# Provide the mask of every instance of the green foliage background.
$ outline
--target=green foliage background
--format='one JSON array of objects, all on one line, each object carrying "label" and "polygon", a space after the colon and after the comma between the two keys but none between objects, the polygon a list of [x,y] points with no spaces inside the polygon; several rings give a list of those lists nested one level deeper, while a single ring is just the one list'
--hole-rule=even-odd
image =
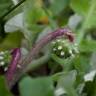
[{"label": "green foliage background", "polygon": [[[38,40],[47,34],[47,33],[56,29],[60,27],[67,27],[65,26],[71,27],[75,35],[75,42],[78,46],[79,53],[74,56],[76,57],[72,58],[66,58],[66,59],[59,56],[51,51],[49,50],[53,48],[49,44],[43,51],[44,56],[35,61],[30,64],[29,69],[30,69],[32,74],[30,75],[26,73],[22,79],[18,82],[18,86],[19,93],[18,95],[14,94],[13,95],[11,91],[9,91],[5,82],[4,74],[0,76],[0,96],[96,96],[96,59],[96,7],[96,0],[27,0],[17,8],[14,10],[4,18],[0,20],[0,51],[9,50],[18,47],[22,47],[26,50],[23,50],[25,55],[26,55],[26,51],[28,53],[33,46],[35,42],[40,41]],[[8,21],[18,14],[23,12],[23,27],[20,26],[18,30],[15,30],[11,32],[6,32],[4,27]],[[10,0],[0,0],[0,17],[1,17],[14,6],[13,2]],[[33,72],[33,69],[37,68],[37,67],[43,71],[41,72],[45,72],[40,65],[44,65],[45,66],[47,65],[50,71],[49,73],[44,75],[44,76],[37,71]],[[77,18],[73,15],[77,15],[81,18],[80,22],[76,24],[76,27],[72,28],[72,26],[69,26],[70,21],[69,23],[71,17],[73,16],[74,18],[74,20],[70,22],[74,25],[79,18]],[[83,78],[89,73],[95,71],[95,75],[93,77],[89,74],[89,76],[92,80],[87,81]],[[12,23],[13,27],[15,25],[14,21],[10,23]],[[68,46],[73,46],[69,44]],[[4,25],[2,25],[3,23],[4,21]],[[10,30],[12,27],[11,25]]]}]

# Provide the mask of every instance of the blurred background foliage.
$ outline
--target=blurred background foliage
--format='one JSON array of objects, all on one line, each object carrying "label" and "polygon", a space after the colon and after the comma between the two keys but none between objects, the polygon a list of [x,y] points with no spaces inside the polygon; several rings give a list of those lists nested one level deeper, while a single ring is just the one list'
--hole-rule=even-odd
[{"label": "blurred background foliage", "polygon": [[[0,0],[0,59],[0,92],[0,96],[96,96],[96,0],[24,0],[24,2],[21,1],[23,0]],[[5,61],[1,59],[2,55],[1,53],[11,49],[19,47],[22,51],[22,56],[25,56],[30,50],[33,46],[33,44],[37,42],[48,33],[60,28],[60,27],[65,28],[63,27],[67,27],[71,29],[75,35],[75,40],[74,44],[72,44],[63,38],[63,37],[56,40],[47,46],[42,50],[40,55],[41,57],[30,64],[28,68],[31,69],[24,76],[10,92],[8,89],[6,84],[5,86],[4,80],[5,82],[4,73],[5,73],[3,68],[2,70],[2,62],[6,62]],[[76,51],[75,53],[73,52]]]}]

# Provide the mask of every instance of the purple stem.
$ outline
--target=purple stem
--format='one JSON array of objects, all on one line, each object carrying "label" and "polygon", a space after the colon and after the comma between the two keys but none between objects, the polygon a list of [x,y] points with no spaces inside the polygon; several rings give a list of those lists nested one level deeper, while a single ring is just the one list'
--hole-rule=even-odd
[{"label": "purple stem", "polygon": [[13,48],[11,55],[12,53],[12,60],[7,71],[6,76],[8,81],[11,81],[16,69],[18,62],[20,59],[21,55],[20,48],[15,48],[14,50]]},{"label": "purple stem", "polygon": [[[28,63],[29,65],[32,61],[33,60],[37,57],[42,48],[48,44],[50,42],[58,37],[63,35],[67,36],[71,43],[72,42],[74,41],[74,37],[70,29],[66,28],[61,28],[57,30],[48,34],[36,44],[34,46],[30,51],[29,54],[24,58],[26,59],[21,59],[19,63],[18,63],[21,67],[22,68],[18,68],[17,66],[13,66],[15,67],[11,69],[15,69],[15,73],[11,75],[11,79],[9,74],[8,76],[6,79],[7,79],[7,83],[9,87],[9,88],[13,88],[12,87],[20,78],[27,70]],[[10,74],[12,72],[8,73],[10,72],[7,73]],[[12,79],[11,80],[11,81],[8,80]],[[16,64],[17,65],[17,61]]]}]

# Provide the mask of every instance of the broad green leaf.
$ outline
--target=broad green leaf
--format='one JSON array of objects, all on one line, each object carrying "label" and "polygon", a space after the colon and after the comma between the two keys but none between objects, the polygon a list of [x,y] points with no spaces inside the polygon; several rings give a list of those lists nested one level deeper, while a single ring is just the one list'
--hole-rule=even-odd
[{"label": "broad green leaf", "polygon": [[85,73],[89,72],[90,68],[90,57],[88,57],[88,55],[83,56],[83,53],[81,56],[79,53],[79,56],[75,57],[73,61],[74,69],[77,70],[78,73],[76,79],[76,86],[77,86],[83,82],[84,82],[84,80],[83,75],[84,77]]},{"label": "broad green leaf", "polygon": [[90,63],[89,61],[91,60],[88,58],[91,58],[86,55],[85,56],[81,55],[80,55],[76,57],[73,61],[74,66],[76,70],[80,73],[85,73],[89,71],[90,66],[89,62]]},{"label": "broad green leaf", "polygon": [[[87,15],[86,13],[86,17],[83,25],[83,29],[87,29],[94,28],[96,27],[96,0],[91,0],[89,9]],[[85,0],[83,0],[83,1],[84,1]]]},{"label": "broad green leaf", "polygon": [[80,51],[83,52],[96,52],[96,41],[94,40],[83,40],[79,46]]},{"label": "broad green leaf", "polygon": [[21,79],[20,86],[19,87],[21,96],[54,96],[54,91],[53,93],[54,88],[53,87],[53,83],[50,77],[45,77],[33,79],[30,77],[25,77],[22,81]]},{"label": "broad green leaf", "polygon": [[64,10],[64,7],[65,9],[67,5],[68,6],[70,0],[51,0],[51,5],[49,9],[51,10],[54,15],[58,15],[60,12]]},{"label": "broad green leaf", "polygon": [[12,1],[10,0],[0,0],[0,17],[4,15],[5,13],[6,12],[10,9],[12,5]]},{"label": "broad green leaf", "polygon": [[[91,0],[90,3],[90,5],[88,11],[85,16],[85,19],[80,30],[79,31],[77,38],[77,43],[79,44],[82,40],[84,36],[87,31],[85,30],[90,29],[91,29],[96,27],[96,0]],[[84,1],[86,0],[82,0]],[[80,5],[82,5],[81,3]],[[83,7],[82,6],[82,8],[83,8]]]},{"label": "broad green leaf", "polygon": [[5,84],[5,80],[3,76],[0,76],[0,96],[12,96],[12,95],[7,88]]},{"label": "broad green leaf", "polygon": [[3,40],[1,44],[0,45],[0,50],[6,50],[18,47],[20,47],[22,38],[23,38],[23,34],[20,32],[12,32],[14,33],[9,33],[4,40],[4,42]]},{"label": "broad green leaf", "polygon": [[74,70],[72,71],[67,74],[63,76],[62,75],[59,81],[58,80],[57,88],[61,88],[60,87],[64,89],[66,92],[68,96],[78,96],[74,87],[74,86],[76,79],[77,72]]},{"label": "broad green leaf", "polygon": [[71,4],[70,4],[72,9],[74,9],[72,10],[79,14],[85,16],[88,11],[90,5],[90,1],[92,0],[71,0]]}]

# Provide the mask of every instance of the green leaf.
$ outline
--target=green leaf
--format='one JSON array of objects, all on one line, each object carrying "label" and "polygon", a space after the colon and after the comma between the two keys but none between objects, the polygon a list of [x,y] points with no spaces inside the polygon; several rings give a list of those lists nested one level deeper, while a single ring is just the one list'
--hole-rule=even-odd
[{"label": "green leaf", "polygon": [[84,73],[88,72],[89,68],[90,68],[90,64],[89,63],[90,59],[89,58],[91,57],[89,57],[85,55],[86,56],[80,55],[76,57],[73,62],[75,69],[80,73]]},{"label": "green leaf", "polygon": [[52,0],[51,5],[49,9],[51,10],[54,15],[58,15],[60,12],[64,10],[64,7],[65,9],[68,5],[70,0]]},{"label": "green leaf", "polygon": [[12,32],[14,33],[9,33],[4,40],[0,45],[0,50],[7,50],[13,48],[20,47],[22,38],[23,38],[23,34],[20,32]]},{"label": "green leaf", "polygon": [[12,96],[12,95],[8,90],[6,87],[5,82],[5,80],[3,76],[0,76],[0,96]]},{"label": "green leaf", "polygon": [[34,79],[33,79],[30,77],[25,77],[20,83],[20,89],[19,87],[21,96],[54,96],[54,91],[53,93],[54,88],[53,87],[53,83],[50,77],[45,77]]},{"label": "green leaf", "polygon": [[10,0],[0,0],[0,17],[6,13],[4,12],[6,12],[10,9],[12,5],[12,1]]},{"label": "green leaf", "polygon": [[59,88],[63,88],[66,92],[68,95],[69,96],[78,96],[75,90],[74,86],[76,79],[77,72],[74,70],[72,71],[67,74],[63,76],[61,76],[60,80],[58,82],[57,87]]},{"label": "green leaf", "polygon": [[[80,30],[79,31],[77,38],[77,42],[78,44],[81,43],[82,40],[84,36],[87,31],[85,30],[90,29],[91,29],[96,27],[96,0],[91,0],[90,3],[90,5],[88,11],[85,16],[85,19]],[[80,5],[82,5],[81,2]],[[82,0],[84,1],[86,0]],[[86,6],[86,5],[85,4],[85,6]],[[83,7],[82,6],[82,8],[83,8]]]},{"label": "green leaf", "polygon": [[83,29],[87,29],[94,28],[96,27],[96,0],[91,0],[89,9],[87,15],[86,13],[86,17],[83,25]]},{"label": "green leaf", "polygon": [[83,40],[79,46],[80,51],[83,52],[96,52],[96,41],[94,40]]},{"label": "green leaf", "polygon": [[72,9],[77,13],[81,15],[85,16],[88,11],[90,3],[90,0],[71,0],[71,4],[70,4]]}]

